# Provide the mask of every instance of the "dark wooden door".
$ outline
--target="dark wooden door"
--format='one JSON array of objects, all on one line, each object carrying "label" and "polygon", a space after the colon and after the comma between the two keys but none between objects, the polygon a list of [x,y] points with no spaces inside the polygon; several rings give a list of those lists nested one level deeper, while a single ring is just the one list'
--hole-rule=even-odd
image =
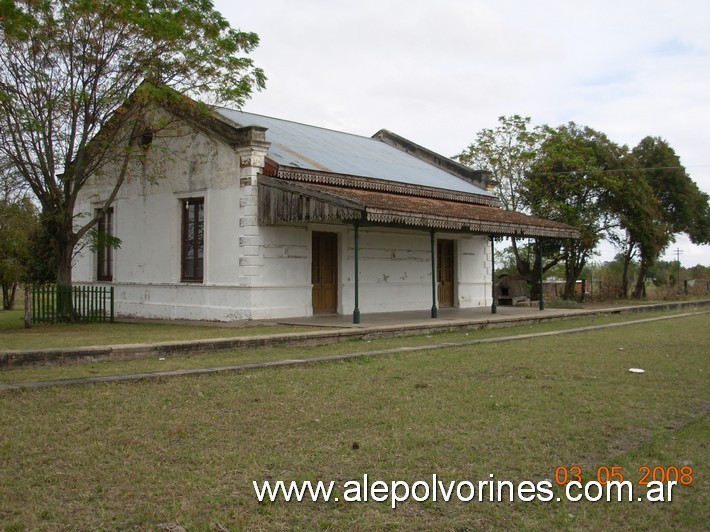
[{"label": "dark wooden door", "polygon": [[450,240],[437,240],[437,294],[439,307],[452,307],[454,303],[454,241]]},{"label": "dark wooden door", "polygon": [[312,301],[314,314],[332,314],[337,313],[337,282],[338,278],[337,265],[337,233],[314,232],[312,238]]}]

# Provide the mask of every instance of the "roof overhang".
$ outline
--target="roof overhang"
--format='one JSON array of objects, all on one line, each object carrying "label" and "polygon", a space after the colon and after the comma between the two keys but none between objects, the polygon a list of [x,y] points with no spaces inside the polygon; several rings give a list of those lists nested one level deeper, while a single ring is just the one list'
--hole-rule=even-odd
[{"label": "roof overhang", "polygon": [[258,179],[259,194],[258,217],[261,224],[270,225],[316,222],[358,222],[362,224],[407,227],[472,233],[498,236],[539,237],[560,239],[579,238],[579,231],[568,225],[490,206],[436,198],[311,183],[295,182],[261,175]]}]

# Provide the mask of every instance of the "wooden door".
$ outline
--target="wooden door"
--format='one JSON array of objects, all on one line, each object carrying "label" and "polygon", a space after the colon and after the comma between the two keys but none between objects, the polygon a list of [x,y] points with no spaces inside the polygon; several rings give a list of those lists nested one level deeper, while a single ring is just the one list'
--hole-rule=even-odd
[{"label": "wooden door", "polygon": [[437,294],[439,307],[452,307],[454,304],[454,240],[440,240],[437,241]]},{"label": "wooden door", "polygon": [[337,263],[337,233],[313,232],[312,239],[312,301],[314,314],[337,314],[337,284],[338,280]]}]

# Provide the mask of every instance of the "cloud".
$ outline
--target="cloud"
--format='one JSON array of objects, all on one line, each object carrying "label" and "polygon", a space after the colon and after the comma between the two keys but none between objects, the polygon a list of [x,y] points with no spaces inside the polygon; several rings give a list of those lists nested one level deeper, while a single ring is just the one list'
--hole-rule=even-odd
[{"label": "cloud", "polygon": [[[710,5],[706,1],[602,0],[592,3],[546,0],[535,2],[507,0],[358,0],[316,0],[255,2],[243,0],[218,0],[215,5],[235,27],[258,33],[262,43],[252,56],[268,75],[267,89],[246,104],[245,110],[369,136],[384,127],[443,154],[452,155],[467,147],[479,129],[496,126],[498,116],[516,114],[531,116],[534,123],[556,125],[572,120],[604,132],[613,140],[633,146],[646,135],[662,136],[671,144],[702,189],[710,193],[710,163],[706,131],[710,118],[710,34],[705,26],[710,18]],[[710,248],[697,248],[709,265]]]}]

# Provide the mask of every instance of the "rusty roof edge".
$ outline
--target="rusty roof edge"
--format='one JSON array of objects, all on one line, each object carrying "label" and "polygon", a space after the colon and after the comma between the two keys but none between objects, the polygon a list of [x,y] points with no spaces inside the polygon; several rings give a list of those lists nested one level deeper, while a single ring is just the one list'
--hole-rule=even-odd
[{"label": "rusty roof edge", "polygon": [[367,219],[372,221],[400,223],[409,225],[460,230],[467,226],[471,232],[490,234],[494,234],[498,236],[539,237],[567,239],[565,238],[578,239],[580,235],[578,230],[564,224],[559,224],[566,227],[548,227],[539,225],[511,222],[481,221],[468,219],[406,212],[387,209],[381,209],[366,207]]},{"label": "rusty roof edge", "polygon": [[343,207],[363,212],[365,209],[365,205],[351,199],[345,199],[337,195],[322,191],[316,191],[300,184],[287,181],[278,178],[270,177],[263,175],[258,175],[257,180],[258,185],[266,186],[279,189],[288,192],[298,193],[324,201],[328,201]]},{"label": "rusty roof edge", "polygon": [[[259,183],[289,191],[302,193],[324,201],[330,201],[334,204],[364,212],[367,219],[374,222],[387,223],[400,223],[405,225],[456,230],[462,230],[466,227],[472,232],[503,236],[565,238],[579,239],[579,230],[566,224],[496,207],[479,206],[484,209],[495,209],[502,213],[508,213],[523,220],[518,221],[512,220],[507,221],[485,220],[447,216],[392,209],[384,209],[368,205],[366,200],[348,198],[344,198],[335,191],[314,190],[309,184],[319,187],[328,186],[321,183],[304,183],[288,181],[282,178],[267,177],[260,174]],[[388,193],[378,189],[370,193]],[[343,187],[344,193],[348,190]]]},{"label": "rusty roof edge", "polygon": [[399,194],[448,200],[494,207],[499,207],[500,203],[497,197],[480,195],[452,190],[398,182],[389,180],[319,171],[283,165],[279,165],[277,172],[278,178],[322,184],[339,186]]}]

